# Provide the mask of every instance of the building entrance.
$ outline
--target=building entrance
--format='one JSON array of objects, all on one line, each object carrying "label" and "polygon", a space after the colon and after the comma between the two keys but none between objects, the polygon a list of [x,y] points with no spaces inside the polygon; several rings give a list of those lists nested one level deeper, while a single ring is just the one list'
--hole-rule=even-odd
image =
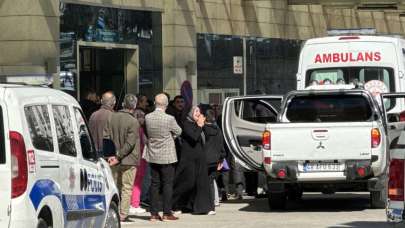
[{"label": "building entrance", "polygon": [[88,90],[92,90],[100,95],[105,91],[110,90],[114,92],[118,100],[117,104],[122,104],[120,102],[126,93],[131,93],[135,94],[139,92],[138,73],[138,45],[132,45],[108,43],[88,42],[79,41],[77,47],[77,58],[78,75],[77,79],[78,85],[78,99],[82,98]]}]

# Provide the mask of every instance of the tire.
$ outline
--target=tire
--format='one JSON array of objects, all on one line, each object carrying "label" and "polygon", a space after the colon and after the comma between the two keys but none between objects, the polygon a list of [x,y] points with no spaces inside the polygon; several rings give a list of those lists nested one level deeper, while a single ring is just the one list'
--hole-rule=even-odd
[{"label": "tire", "polygon": [[385,191],[383,190],[379,191],[371,191],[370,194],[370,204],[371,208],[376,209],[384,209],[386,206],[386,198]]},{"label": "tire", "polygon": [[107,215],[105,224],[105,228],[120,228],[120,216],[117,204],[113,201],[111,201],[109,209]]},{"label": "tire", "polygon": [[285,209],[286,206],[287,196],[285,192],[277,193],[271,193],[270,191],[268,198],[268,200],[269,208],[275,210],[273,209],[278,210],[276,209],[280,210]]},{"label": "tire", "polygon": [[38,221],[37,228],[50,228],[50,225],[49,227],[47,223],[43,218],[39,218]]}]

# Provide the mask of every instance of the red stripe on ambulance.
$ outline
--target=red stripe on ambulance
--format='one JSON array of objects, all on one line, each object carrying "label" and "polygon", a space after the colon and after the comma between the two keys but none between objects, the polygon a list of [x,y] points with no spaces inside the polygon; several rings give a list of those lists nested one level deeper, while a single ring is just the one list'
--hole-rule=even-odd
[{"label": "red stripe on ambulance", "polygon": [[361,52],[357,53],[333,53],[321,54],[317,54],[314,61],[316,63],[338,63],[343,62],[341,63],[350,62],[377,62],[381,61],[381,53],[379,52]]}]

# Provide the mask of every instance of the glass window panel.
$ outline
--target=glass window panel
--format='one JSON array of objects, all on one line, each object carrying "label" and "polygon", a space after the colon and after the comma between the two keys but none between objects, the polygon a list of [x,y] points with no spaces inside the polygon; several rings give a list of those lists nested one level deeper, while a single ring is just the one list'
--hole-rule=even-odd
[{"label": "glass window panel", "polygon": [[24,110],[32,143],[35,149],[47,151],[52,152],[54,151],[53,144],[53,139],[50,121],[48,110],[46,105],[36,105],[32,106],[28,106],[24,108]]},{"label": "glass window panel", "polygon": [[95,148],[87,126],[85,120],[85,119],[82,113],[79,109],[75,108],[74,110],[78,133],[83,158],[89,160],[96,160],[97,156]]},{"label": "glass window panel", "polygon": [[54,118],[56,131],[57,135],[57,139],[58,143],[59,153],[62,154],[75,157],[77,155],[76,150],[74,138],[74,133],[71,119],[69,110],[67,106],[57,105],[52,106],[52,107]]}]

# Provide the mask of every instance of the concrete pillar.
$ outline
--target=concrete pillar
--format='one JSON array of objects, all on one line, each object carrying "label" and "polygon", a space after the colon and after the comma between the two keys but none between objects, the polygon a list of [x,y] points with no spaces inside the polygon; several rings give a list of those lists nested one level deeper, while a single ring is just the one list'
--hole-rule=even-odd
[{"label": "concrete pillar", "polygon": [[172,96],[180,94],[180,88],[183,81],[188,80],[191,82],[193,88],[194,102],[196,102],[197,94],[197,79],[196,64],[197,60],[196,39],[196,26],[195,1],[191,0],[169,0],[165,2],[165,10],[162,16],[162,28],[163,50],[163,89]]},{"label": "concrete pillar", "polygon": [[0,3],[0,48],[1,52],[0,57],[0,75],[54,75],[58,72],[49,72],[57,70],[59,54],[59,0],[2,0]]}]

